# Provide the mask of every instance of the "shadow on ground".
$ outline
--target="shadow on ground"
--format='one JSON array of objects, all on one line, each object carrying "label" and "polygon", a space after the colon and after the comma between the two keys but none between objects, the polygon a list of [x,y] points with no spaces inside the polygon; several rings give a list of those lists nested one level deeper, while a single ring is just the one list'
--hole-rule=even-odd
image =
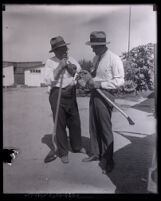
[{"label": "shadow on ground", "polygon": [[[119,150],[114,153],[115,166],[114,170],[110,173],[109,172],[108,176],[112,182],[116,187],[116,189],[115,193],[118,194],[134,194],[138,193],[139,194],[143,194],[148,193],[147,189],[148,181],[148,172],[152,162],[152,157],[155,147],[156,140],[156,136],[157,135],[153,134],[152,135],[142,138],[125,136],[132,142],[128,145]],[[53,147],[51,141],[52,135],[50,134],[46,134],[42,139],[42,143],[46,144],[52,151]],[[82,145],[86,150],[88,154],[89,152],[89,138],[82,136]],[[121,134],[123,133],[118,131],[118,134],[123,135]],[[69,151],[71,151],[70,145],[69,147]]]},{"label": "shadow on ground", "polygon": [[[52,154],[53,150],[55,153],[55,148],[52,143],[52,134],[46,134],[41,138],[41,142],[45,144],[49,147],[50,150],[46,157],[45,156],[44,163],[45,161],[45,160],[48,156]],[[87,155],[89,154],[89,146],[90,148],[89,144],[90,146],[89,138],[88,138],[84,136],[83,135],[81,139],[82,141],[82,147],[85,148]],[[68,139],[68,143],[69,151],[72,152],[72,150],[70,145],[69,136]]]},{"label": "shadow on ground", "polygon": [[148,172],[152,162],[152,157],[155,147],[155,140],[156,135],[154,134],[143,138],[131,137],[127,137],[131,142],[132,143],[119,150],[115,152],[114,156],[115,164],[115,168],[112,172],[108,174],[108,176],[116,187],[116,189],[115,193],[118,194],[124,194],[139,193],[141,194],[148,193],[147,189],[148,181]]},{"label": "shadow on ground", "polygon": [[133,106],[132,107],[132,108],[143,111],[149,113],[153,113],[155,109],[155,102],[154,98],[147,98],[147,99],[143,101],[138,104],[136,104]]}]

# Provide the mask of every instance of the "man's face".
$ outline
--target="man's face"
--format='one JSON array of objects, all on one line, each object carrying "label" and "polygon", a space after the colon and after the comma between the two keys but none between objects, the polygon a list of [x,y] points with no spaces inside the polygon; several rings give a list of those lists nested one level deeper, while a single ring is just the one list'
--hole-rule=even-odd
[{"label": "man's face", "polygon": [[97,55],[101,55],[104,50],[104,47],[106,46],[100,45],[92,45],[91,48],[92,48],[94,53]]},{"label": "man's face", "polygon": [[54,50],[54,52],[57,58],[58,57],[60,59],[67,58],[67,54],[68,50],[67,46],[61,46],[63,47],[59,47]]}]

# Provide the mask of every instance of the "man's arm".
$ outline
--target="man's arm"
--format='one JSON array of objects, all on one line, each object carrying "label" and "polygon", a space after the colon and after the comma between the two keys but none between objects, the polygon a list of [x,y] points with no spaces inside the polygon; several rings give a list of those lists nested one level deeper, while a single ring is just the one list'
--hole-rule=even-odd
[{"label": "man's arm", "polygon": [[54,80],[58,80],[60,75],[62,72],[67,66],[67,59],[65,58],[63,58],[60,62],[58,66],[54,71],[53,73],[54,77]]},{"label": "man's arm", "polygon": [[111,89],[115,89],[119,88],[119,87],[124,85],[124,69],[123,64],[120,58],[118,57],[115,58],[114,57],[111,64],[112,68],[112,75],[113,79],[108,82],[105,81],[101,82],[101,88]]},{"label": "man's arm", "polygon": [[114,57],[111,63],[112,69],[112,79],[108,80],[104,80],[96,81],[95,79],[93,80],[91,79],[89,83],[88,82],[90,88],[92,89],[93,88],[98,88],[111,89],[115,89],[119,88],[119,87],[124,85],[124,69],[123,64],[120,58],[118,57],[115,58]]},{"label": "man's arm", "polygon": [[60,75],[63,70],[65,65],[65,61],[61,61],[57,67],[56,68],[57,63],[54,64],[53,60],[51,63],[50,59],[48,59],[45,65],[44,76],[44,81],[47,86],[55,86],[58,81]]},{"label": "man's arm", "polygon": [[52,81],[54,80],[53,77],[53,69],[51,67],[50,62],[51,61],[47,60],[44,68],[44,81],[46,85],[50,86]]}]

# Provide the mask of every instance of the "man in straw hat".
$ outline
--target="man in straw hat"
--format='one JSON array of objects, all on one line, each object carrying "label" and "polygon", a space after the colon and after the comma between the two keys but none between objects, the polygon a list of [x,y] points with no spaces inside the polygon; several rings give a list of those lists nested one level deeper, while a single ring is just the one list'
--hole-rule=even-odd
[{"label": "man in straw hat", "polygon": [[[67,126],[69,130],[69,134],[70,144],[73,152],[78,152],[85,153],[85,151],[81,144],[81,133],[80,118],[76,98],[76,91],[74,77],[75,73],[81,69],[79,64],[72,57],[68,55],[68,50],[67,46],[71,43],[65,43],[64,39],[60,36],[56,36],[50,40],[51,48],[50,52],[52,52],[56,55],[47,60],[45,66],[45,80],[47,85],[51,87],[51,90],[49,94],[49,100],[53,114],[53,121],[55,121],[56,112],[59,107],[56,129],[56,133],[55,138],[57,149],[57,154],[61,159],[62,163],[69,163],[68,154],[68,142],[66,128]],[[50,162],[56,158],[56,156],[53,151],[52,155],[50,155],[46,158],[46,162]],[[58,99],[58,95],[61,87],[61,94],[60,103],[58,107]],[[62,82],[60,77],[63,74]]]},{"label": "man in straw hat", "polygon": [[120,58],[115,54],[110,51],[106,45],[110,43],[106,41],[106,34],[102,31],[95,31],[90,34],[90,40],[85,44],[90,45],[95,55],[93,59],[93,68],[91,73],[93,77],[88,84],[88,86],[91,90],[91,94],[89,106],[89,113],[90,117],[89,121],[90,143],[90,157],[82,159],[83,162],[88,162],[96,160],[100,160],[99,164],[105,174],[112,171],[114,166],[113,153],[113,138],[111,117],[113,106],[109,103],[98,93],[96,89],[102,89],[100,90],[114,102],[114,94],[118,88],[124,84],[124,71],[123,64]]}]

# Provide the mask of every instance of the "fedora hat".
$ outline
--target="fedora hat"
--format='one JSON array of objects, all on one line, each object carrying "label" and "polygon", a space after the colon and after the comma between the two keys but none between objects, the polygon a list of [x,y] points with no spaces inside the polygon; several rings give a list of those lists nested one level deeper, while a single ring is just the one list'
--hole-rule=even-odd
[{"label": "fedora hat", "polygon": [[53,38],[50,40],[51,48],[52,49],[48,52],[52,52],[57,48],[71,44],[69,43],[65,43],[64,39],[62,38],[64,37],[58,36]]},{"label": "fedora hat", "polygon": [[108,44],[111,42],[106,42],[106,36],[105,32],[101,31],[95,31],[91,33],[90,36],[90,41],[88,41],[87,40],[86,45],[91,45],[89,46],[96,45],[103,45]]}]

